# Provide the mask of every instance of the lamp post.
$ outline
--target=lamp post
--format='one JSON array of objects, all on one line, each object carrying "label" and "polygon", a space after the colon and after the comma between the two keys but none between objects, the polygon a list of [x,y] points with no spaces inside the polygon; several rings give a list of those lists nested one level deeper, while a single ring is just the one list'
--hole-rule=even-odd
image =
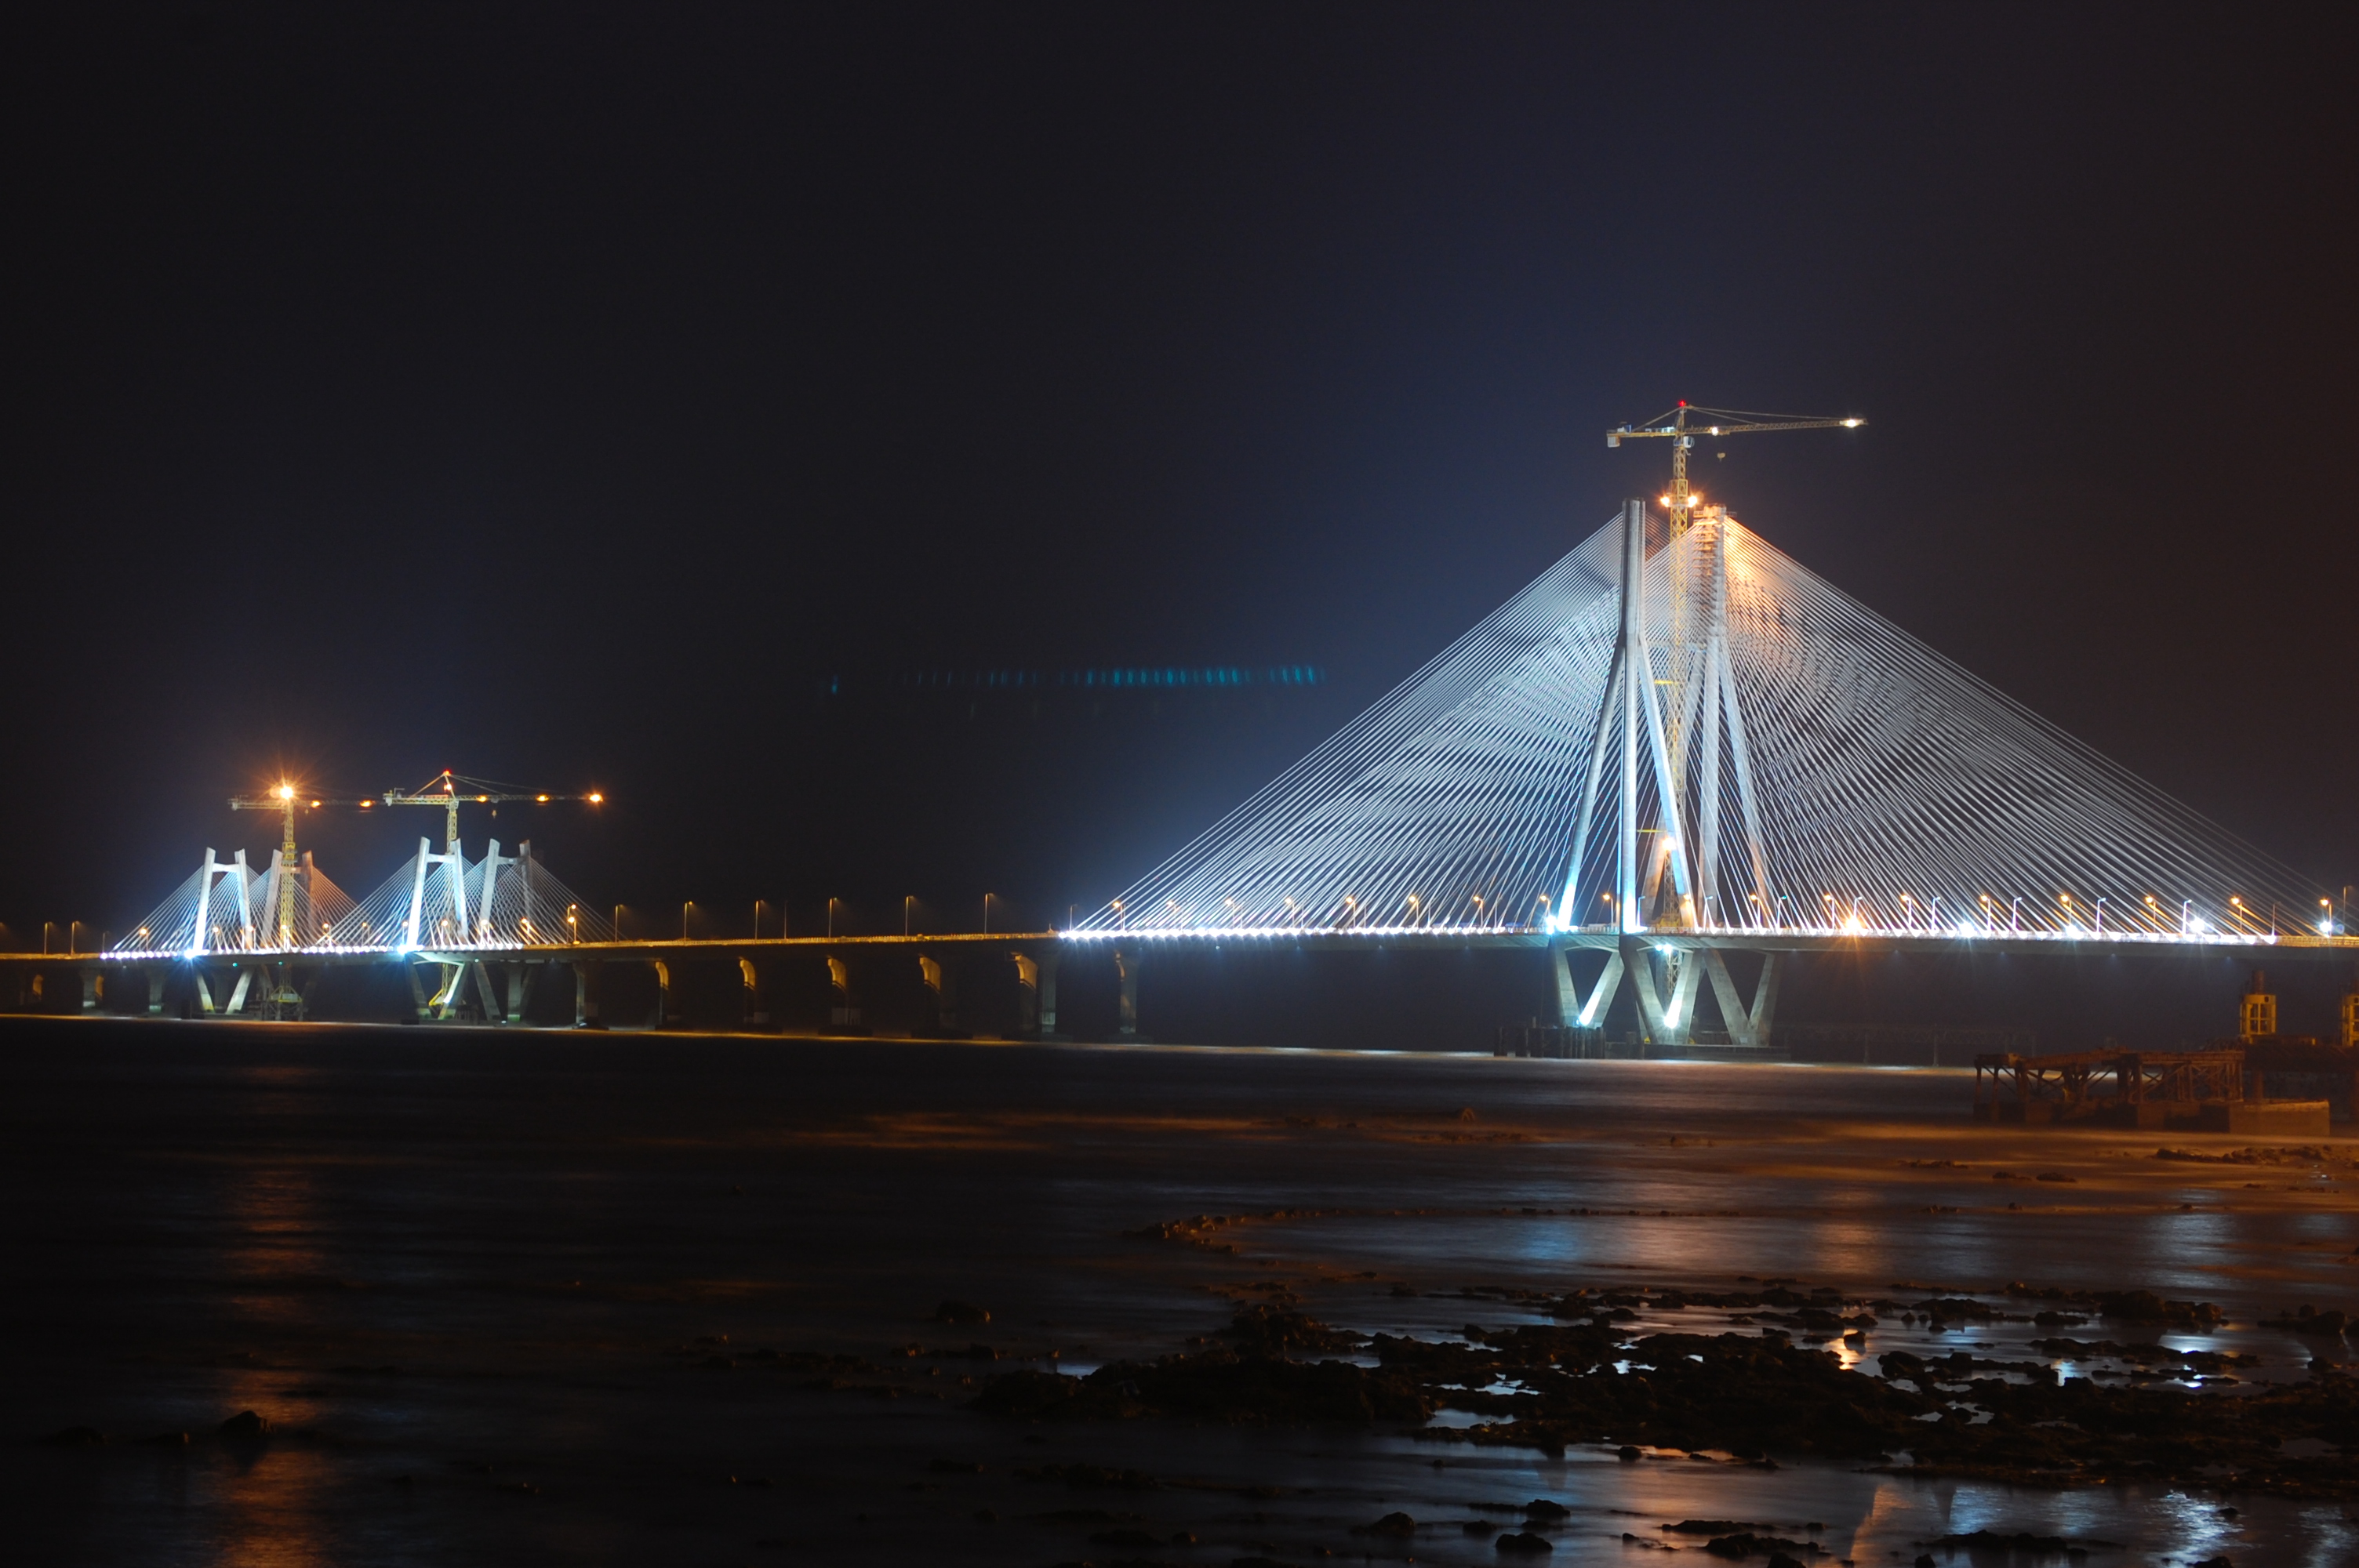
[{"label": "lamp post", "polygon": [[680,940],[686,942],[689,938],[690,918],[694,903],[691,899],[683,903]]},{"label": "lamp post", "polygon": [[623,940],[623,929],[622,917],[626,906],[618,903],[614,908],[614,926],[616,942]]},{"label": "lamp post", "polygon": [[989,917],[993,894],[986,891],[983,898],[983,934],[987,935],[989,932]]},{"label": "lamp post", "polygon": [[915,895],[905,895],[904,903],[904,935],[906,938],[912,935],[912,912]]},{"label": "lamp post", "polygon": [[827,934],[832,939],[833,932],[833,926],[836,909],[841,900],[831,896],[827,903]]}]

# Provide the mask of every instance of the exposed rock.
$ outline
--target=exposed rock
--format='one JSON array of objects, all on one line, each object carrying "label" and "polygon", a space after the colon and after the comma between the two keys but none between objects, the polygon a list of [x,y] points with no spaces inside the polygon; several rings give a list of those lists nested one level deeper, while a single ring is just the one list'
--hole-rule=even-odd
[{"label": "exposed rock", "polygon": [[2037,1556],[2081,1556],[2094,1549],[2118,1549],[2120,1543],[2093,1538],[2075,1539],[2022,1531],[2002,1533],[1984,1529],[1965,1534],[1951,1534],[1917,1542],[1920,1546],[1988,1553],[2001,1552]]},{"label": "exposed rock", "polygon": [[223,1422],[217,1429],[218,1434],[224,1439],[236,1440],[256,1440],[267,1434],[272,1427],[268,1420],[254,1411],[248,1410],[233,1416]]},{"label": "exposed rock", "polygon": [[1708,1541],[1703,1550],[1710,1554],[1729,1559],[1739,1559],[1765,1555],[1776,1557],[1797,1553],[1806,1556],[1821,1554],[1825,1550],[1815,1543],[1745,1531]]},{"label": "exposed rock", "polygon": [[1075,1463],[1020,1468],[1014,1472],[1018,1478],[1034,1481],[1060,1482],[1071,1487],[1089,1489],[1149,1490],[1158,1488],[1161,1483],[1145,1472]]},{"label": "exposed rock", "polygon": [[1088,1538],[1093,1544],[1136,1548],[1158,1546],[1162,1542],[1150,1531],[1134,1528],[1125,1528],[1095,1532]]}]

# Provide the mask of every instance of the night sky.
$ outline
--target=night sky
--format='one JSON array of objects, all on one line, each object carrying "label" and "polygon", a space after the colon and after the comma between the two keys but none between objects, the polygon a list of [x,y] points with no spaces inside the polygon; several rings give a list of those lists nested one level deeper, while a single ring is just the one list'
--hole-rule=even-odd
[{"label": "night sky", "polygon": [[[51,7],[16,19],[0,61],[8,124],[5,455],[6,736],[0,911],[17,944],[70,917],[122,930],[192,871],[205,847],[267,849],[277,826],[223,806],[280,774],[353,795],[457,771],[613,801],[468,818],[467,839],[526,838],[582,893],[671,922],[690,897],[736,935],[762,896],[810,931],[832,895],[864,929],[897,929],[905,893],[936,929],[1063,917],[1120,891],[1666,475],[1659,442],[1608,451],[1603,430],[1690,401],[1868,417],[1867,429],[1734,441],[1701,481],[1769,540],[2017,698],[2322,882],[2359,882],[2348,461],[2354,404],[2354,38],[2331,8],[1089,5],[1085,6]],[[1316,686],[1042,699],[940,685],[986,671],[1315,665]],[[355,896],[378,883],[439,815],[307,819],[303,841]]]}]

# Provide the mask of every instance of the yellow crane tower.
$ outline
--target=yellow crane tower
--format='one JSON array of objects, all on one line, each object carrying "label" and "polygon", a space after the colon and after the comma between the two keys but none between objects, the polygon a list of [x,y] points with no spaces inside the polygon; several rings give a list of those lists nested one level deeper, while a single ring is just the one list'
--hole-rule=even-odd
[{"label": "yellow crane tower", "polygon": [[233,810],[278,810],[283,815],[282,871],[278,882],[277,937],[279,946],[292,945],[294,934],[294,873],[298,865],[294,815],[300,805],[315,809],[327,803],[319,798],[306,800],[293,784],[283,781],[261,797],[234,797],[227,803]]},{"label": "yellow crane tower", "polygon": [[493,804],[519,801],[540,803],[578,800],[598,805],[603,802],[603,793],[557,794],[518,790],[514,786],[459,775],[446,770],[414,791],[386,790],[380,798],[388,806],[419,806],[441,807],[446,810],[446,852],[456,854],[459,849],[459,806],[467,803]]},{"label": "yellow crane tower", "polygon": [[1637,426],[1626,424],[1606,433],[1608,448],[1618,448],[1625,439],[1669,438],[1672,441],[1672,484],[1661,501],[1670,514],[1670,533],[1675,537],[1688,530],[1693,502],[1688,476],[1688,455],[1700,433],[1718,438],[1733,434],[1820,428],[1859,428],[1866,422],[1858,416],[1818,417],[1763,414],[1694,406],[1682,400],[1672,410]]}]

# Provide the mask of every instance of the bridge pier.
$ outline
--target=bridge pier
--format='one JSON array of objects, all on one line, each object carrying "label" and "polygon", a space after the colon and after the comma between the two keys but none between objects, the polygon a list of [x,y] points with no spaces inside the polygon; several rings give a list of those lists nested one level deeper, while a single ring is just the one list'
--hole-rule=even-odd
[{"label": "bridge pier", "polygon": [[201,1011],[207,1016],[235,1014],[242,1011],[251,984],[252,973],[243,966],[233,966],[230,972],[235,976],[234,984],[224,1003],[217,1007],[205,969],[201,965],[192,971]]},{"label": "bridge pier", "polygon": [[603,965],[599,960],[574,961],[571,966],[575,983],[575,1029],[603,1030],[606,1027],[601,1017],[601,996],[603,978]]},{"label": "bridge pier", "polygon": [[[1676,947],[1660,956],[1641,935],[1625,935],[1621,944],[1625,975],[1629,978],[1639,1009],[1642,1037],[1649,1044],[1681,1047],[1691,1042],[1695,999],[1703,967],[1695,952]],[[1670,995],[1667,1000],[1658,987],[1655,969],[1658,957],[1662,961]]]},{"label": "bridge pier", "polygon": [[1022,1036],[1038,1036],[1041,1032],[1041,970],[1039,963],[1029,955],[1017,950],[1009,955],[1016,974],[1017,994],[1016,1033]]},{"label": "bridge pier", "polygon": [[141,971],[147,982],[147,1013],[152,1016],[160,1015],[164,1010],[164,998],[168,971],[161,968],[149,967]]},{"label": "bridge pier", "polygon": [[656,1006],[649,1028],[662,1029],[678,1021],[673,991],[672,979],[669,963],[661,958],[650,961],[658,986]]},{"label": "bridge pier", "polygon": [[81,1008],[84,1012],[96,1011],[103,1000],[104,991],[104,981],[103,974],[99,970],[87,968],[81,971],[82,989]]},{"label": "bridge pier", "polygon": [[767,1026],[772,1021],[765,989],[766,976],[764,970],[751,957],[742,957],[738,960],[744,989],[744,1022],[756,1027]]},{"label": "bridge pier", "polygon": [[1557,1022],[1560,1027],[1575,1026],[1583,1021],[1579,989],[1571,972],[1571,950],[1563,946],[1551,949],[1549,957],[1557,1003]]},{"label": "bridge pier", "polygon": [[1770,1043],[1770,1031],[1779,978],[1779,955],[1773,950],[1763,953],[1763,966],[1749,1009],[1742,1001],[1723,954],[1717,948],[1704,950],[1704,963],[1727,1031],[1734,1044],[1749,1048],[1766,1048]]},{"label": "bridge pier", "polygon": [[1586,1000],[1582,1000],[1570,969],[1570,950],[1559,949],[1556,977],[1561,1022],[1603,1025],[1625,979],[1629,981],[1638,1011],[1641,1038],[1647,1044],[1676,1047],[1692,1044],[1701,983],[1709,978],[1715,1002],[1733,1046],[1757,1049],[1767,1047],[1778,988],[1780,954],[1765,950],[1762,969],[1750,1006],[1745,1003],[1723,954],[1717,947],[1675,946],[1663,953],[1643,934],[1629,934],[1612,953]]},{"label": "bridge pier", "polygon": [[840,955],[831,954],[826,957],[832,989],[830,1023],[831,1028],[856,1031],[863,1026],[862,1011],[855,993],[850,983],[849,965]]},{"label": "bridge pier", "polygon": [[503,1006],[488,964],[479,959],[472,965],[484,1020],[486,1024],[496,1024],[505,1021],[506,1010]]},{"label": "bridge pier", "polygon": [[1137,982],[1142,954],[1138,951],[1116,948],[1113,955],[1119,984],[1117,1035],[1121,1040],[1135,1042],[1139,1039],[1137,1010]]},{"label": "bridge pier", "polygon": [[918,958],[922,999],[929,1003],[933,1014],[929,1032],[945,1034],[954,1033],[958,1028],[957,985],[954,972],[945,965],[938,955],[921,953]]},{"label": "bridge pier", "polygon": [[429,1004],[430,1014],[436,1022],[448,1022],[453,1017],[459,1003],[467,968],[463,964],[451,963],[440,966],[438,989]]},{"label": "bridge pier", "polygon": [[1060,1039],[1058,1025],[1057,977],[1061,957],[1061,945],[1052,943],[1036,957],[1036,1033],[1041,1039]]}]

